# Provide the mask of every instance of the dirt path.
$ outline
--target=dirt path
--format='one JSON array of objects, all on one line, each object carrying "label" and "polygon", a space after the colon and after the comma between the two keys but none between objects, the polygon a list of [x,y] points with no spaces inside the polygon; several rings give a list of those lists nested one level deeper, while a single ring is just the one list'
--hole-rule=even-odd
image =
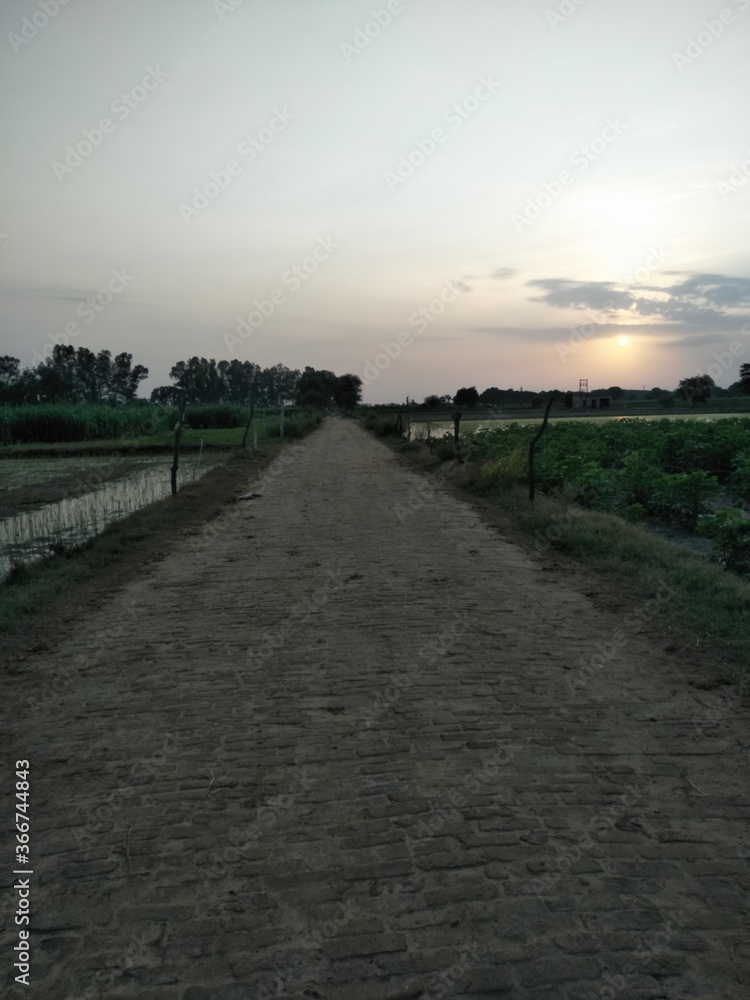
[{"label": "dirt path", "polygon": [[[743,1000],[750,994],[748,714],[734,695],[690,687],[699,672],[654,646],[646,607],[606,612],[584,595],[592,583],[547,572],[543,562],[502,541],[469,506],[403,469],[387,449],[346,420],[329,420],[308,439],[285,453],[255,487],[263,498],[241,503],[94,613],[55,649],[32,656],[3,681],[13,734],[11,755],[32,762],[32,987],[19,997],[174,1000],[489,998],[562,1000],[660,998]],[[4,889],[3,989],[12,982],[9,895]],[[12,850],[4,849],[4,877],[10,886]]]}]

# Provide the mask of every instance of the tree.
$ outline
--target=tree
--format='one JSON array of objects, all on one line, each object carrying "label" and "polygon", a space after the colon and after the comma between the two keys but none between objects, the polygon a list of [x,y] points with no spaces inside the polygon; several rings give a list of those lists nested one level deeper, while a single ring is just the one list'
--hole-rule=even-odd
[{"label": "tree", "polygon": [[495,406],[501,406],[504,400],[505,393],[497,387],[491,387],[484,390],[479,397],[479,402],[486,405]]},{"label": "tree", "polygon": [[740,368],[740,376],[739,381],[740,391],[745,394],[750,394],[750,363],[743,363]]},{"label": "tree", "polygon": [[686,378],[680,381],[678,389],[682,394],[685,399],[689,401],[692,405],[699,403],[705,404],[707,401],[715,384],[711,376],[705,374]]},{"label": "tree", "polygon": [[140,383],[149,376],[148,369],[139,364],[133,367],[132,362],[132,354],[123,352],[116,356],[110,367],[110,375],[107,389],[108,401],[112,405],[120,405],[130,403],[135,399]]},{"label": "tree", "polygon": [[350,374],[346,374],[336,378],[333,387],[333,397],[336,405],[346,410],[351,410],[361,401],[362,389],[362,379],[358,376]]},{"label": "tree", "polygon": [[306,366],[296,385],[296,397],[298,405],[309,406],[324,409],[331,405],[334,400],[334,386],[337,378],[334,373],[326,370],[316,370],[310,366]]},{"label": "tree", "polygon": [[195,356],[186,361],[178,361],[170,371],[170,377],[175,383],[175,387],[183,392],[187,405],[218,403],[222,401],[221,379],[214,359],[199,358]]},{"label": "tree", "polygon": [[453,404],[457,406],[472,408],[476,407],[479,402],[479,394],[475,386],[467,388],[465,386],[458,390],[453,399]]},{"label": "tree", "polygon": [[435,408],[440,406],[442,402],[442,397],[433,394],[425,397],[424,401],[424,405],[428,408]]},{"label": "tree", "polygon": [[612,399],[617,400],[621,399],[624,395],[624,391],[621,387],[617,386],[611,386],[605,391],[610,395]]},{"label": "tree", "polygon": [[20,363],[19,359],[9,356],[0,356],[0,403],[15,403],[19,401],[18,398],[21,386],[21,380]]}]

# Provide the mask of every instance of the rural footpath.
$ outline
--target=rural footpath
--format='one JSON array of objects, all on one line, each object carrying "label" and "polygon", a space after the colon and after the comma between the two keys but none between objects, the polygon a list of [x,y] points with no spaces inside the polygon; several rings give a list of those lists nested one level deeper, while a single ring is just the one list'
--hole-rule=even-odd
[{"label": "rural footpath", "polygon": [[[750,993],[750,711],[735,687],[711,681],[701,660],[658,626],[658,605],[635,607],[582,569],[505,540],[472,503],[418,475],[351,420],[331,418],[246,486],[260,497],[235,502],[115,591],[88,605],[54,638],[7,662],[3,682],[8,793],[3,792],[2,995],[57,1000],[363,1000],[746,1000]],[[15,875],[14,762],[29,762],[29,874]],[[18,913],[29,915],[27,952],[19,946]]]}]

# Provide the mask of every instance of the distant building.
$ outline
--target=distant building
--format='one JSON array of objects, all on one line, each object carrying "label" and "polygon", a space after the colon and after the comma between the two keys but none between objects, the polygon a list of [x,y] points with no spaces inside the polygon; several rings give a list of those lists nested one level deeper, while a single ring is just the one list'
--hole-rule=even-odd
[{"label": "distant building", "polygon": [[579,392],[572,394],[573,403],[571,408],[579,410],[597,410],[610,408],[611,404],[611,396],[601,393]]}]

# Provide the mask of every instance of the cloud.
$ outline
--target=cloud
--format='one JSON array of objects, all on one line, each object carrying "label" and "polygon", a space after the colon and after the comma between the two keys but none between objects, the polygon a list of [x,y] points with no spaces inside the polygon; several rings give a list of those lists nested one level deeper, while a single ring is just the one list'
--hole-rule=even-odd
[{"label": "cloud", "polygon": [[686,276],[681,272],[666,272],[671,277],[681,276],[683,280],[667,286],[643,285],[628,286],[611,282],[582,282],[563,279],[537,279],[527,284],[541,293],[530,297],[531,301],[541,302],[551,307],[601,312],[612,319],[626,313],[629,321],[639,318],[647,319],[682,327],[686,332],[695,327],[714,330],[724,330],[737,327],[738,322],[750,320],[750,279],[714,274],[693,274]]},{"label": "cloud", "polygon": [[750,308],[750,279],[723,275],[709,274],[693,275],[672,289],[672,293],[680,295],[695,301],[700,301],[722,308]]},{"label": "cloud", "polygon": [[625,309],[630,309],[636,301],[632,294],[621,290],[612,282],[579,282],[563,279],[539,279],[528,282],[528,286],[542,288],[542,294],[530,297],[531,301],[542,302],[553,307],[584,310],[588,309],[610,313]]},{"label": "cloud", "polygon": [[517,269],[506,267],[497,269],[489,275],[490,278],[499,281],[510,279],[518,273]]}]

